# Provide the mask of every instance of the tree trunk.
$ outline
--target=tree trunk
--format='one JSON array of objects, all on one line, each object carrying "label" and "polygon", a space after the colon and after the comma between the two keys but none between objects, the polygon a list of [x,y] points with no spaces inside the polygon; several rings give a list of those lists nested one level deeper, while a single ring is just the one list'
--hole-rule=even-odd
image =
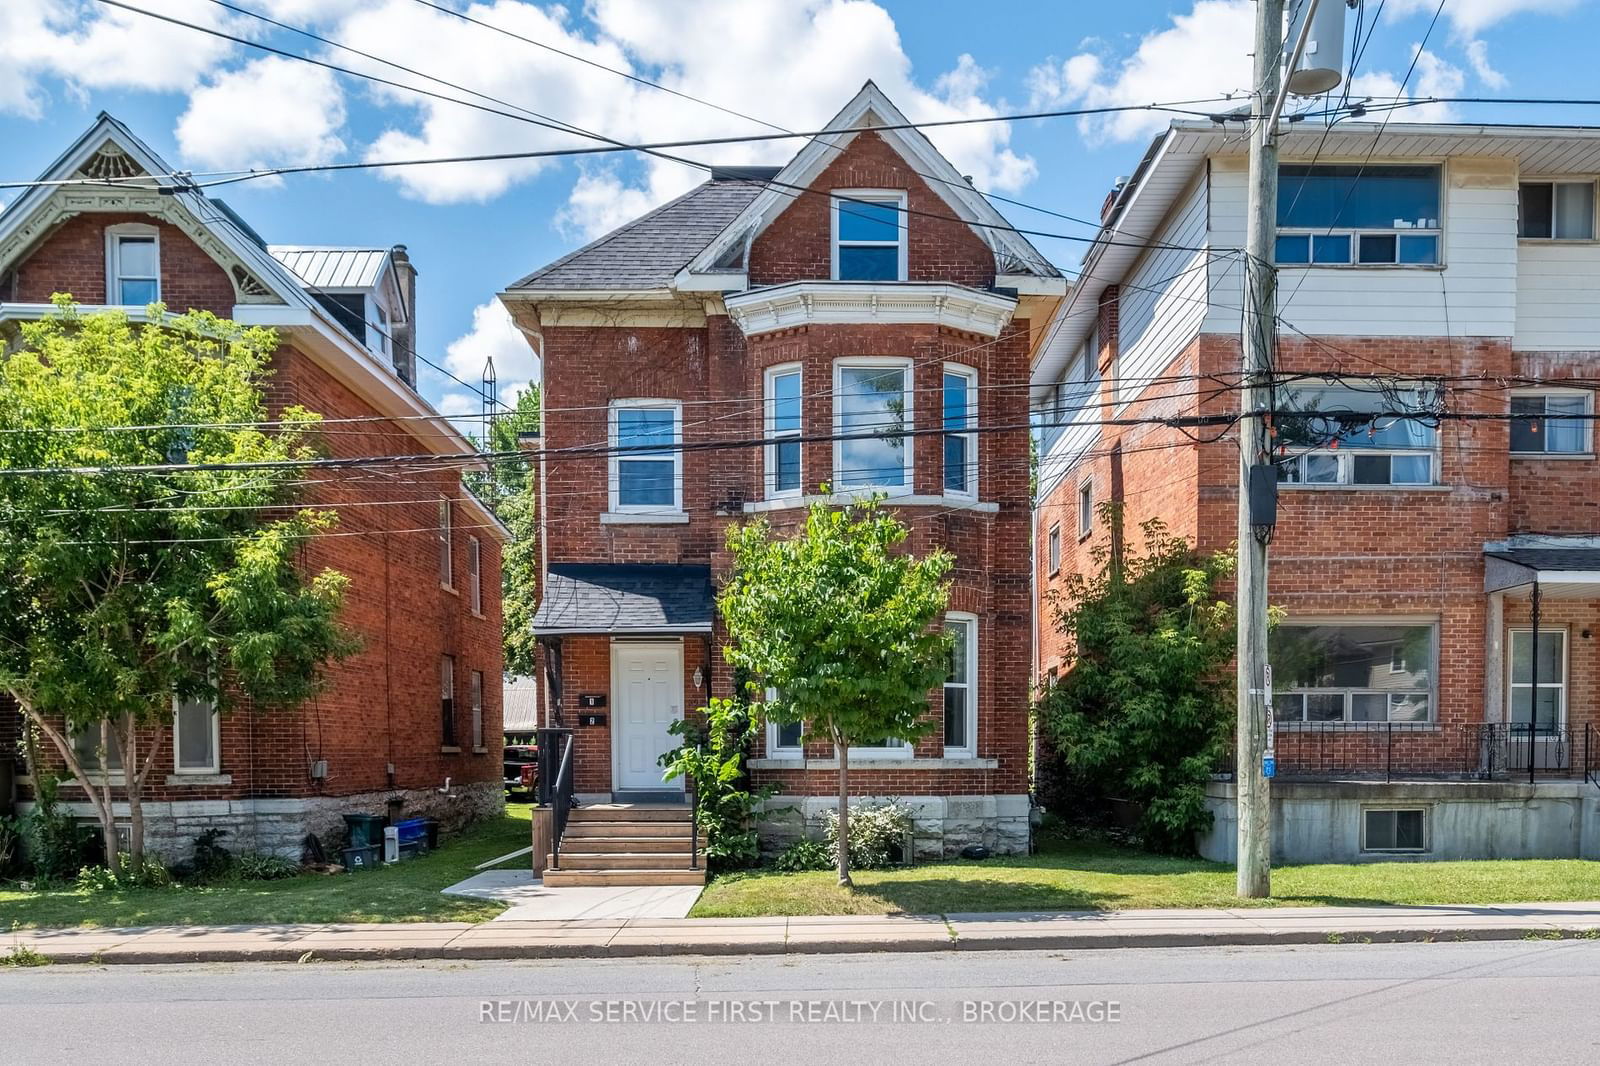
[{"label": "tree trunk", "polygon": [[142,788],[144,777],[137,750],[136,725],[131,715],[125,714],[122,719],[122,748],[125,788],[129,810],[130,843],[127,870],[137,876],[142,874],[144,867],[144,827],[142,809]]},{"label": "tree trunk", "polygon": [[[112,864],[117,847],[114,812],[108,783],[97,791],[65,736],[49,722],[26,700],[13,690],[12,694],[28,719],[52,742],[69,771],[85,793],[94,810],[106,842],[106,857],[108,864]],[[106,723],[102,722],[102,751],[107,741]],[[43,772],[41,766],[35,765],[29,767],[35,775]],[[102,780],[108,779],[109,774],[102,773]]]},{"label": "tree trunk", "polygon": [[841,887],[854,887],[849,871],[849,816],[848,801],[849,795],[848,772],[848,741],[840,740],[837,744],[839,767],[839,794],[837,864],[838,882]]}]

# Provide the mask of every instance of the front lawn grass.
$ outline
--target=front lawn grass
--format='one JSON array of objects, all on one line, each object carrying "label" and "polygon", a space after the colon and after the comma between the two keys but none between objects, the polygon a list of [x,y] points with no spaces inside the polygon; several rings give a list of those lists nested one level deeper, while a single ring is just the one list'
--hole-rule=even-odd
[{"label": "front lawn grass", "polygon": [[504,909],[501,903],[443,895],[440,890],[472,875],[474,866],[530,843],[530,806],[509,806],[504,816],[480,823],[458,836],[446,839],[437,851],[416,859],[353,874],[308,874],[278,881],[229,881],[213,884],[92,892],[69,886],[22,890],[14,883],[0,883],[0,933],[15,927],[126,927],[180,925],[241,925],[287,923],[348,923],[488,920]]},{"label": "front lawn grass", "polygon": [[787,916],[902,913],[943,914],[970,912],[1274,906],[1496,903],[1600,899],[1600,862],[1568,860],[1417,862],[1291,866],[1273,870],[1273,899],[1247,902],[1234,896],[1235,874],[1233,866],[1150,854],[1094,840],[1047,838],[1036,855],[938,863],[902,869],[853,872],[854,892],[840,888],[832,871],[791,874],[758,871],[720,876],[704,891],[691,917]]}]

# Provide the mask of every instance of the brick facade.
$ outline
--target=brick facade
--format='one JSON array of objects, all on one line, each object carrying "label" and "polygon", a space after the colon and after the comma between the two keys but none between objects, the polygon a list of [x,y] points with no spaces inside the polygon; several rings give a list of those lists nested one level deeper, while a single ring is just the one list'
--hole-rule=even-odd
[{"label": "brick facade", "polygon": [[[300,559],[308,573],[331,567],[351,578],[341,619],[361,640],[358,652],[328,669],[326,690],[298,709],[261,716],[243,708],[221,719],[219,775],[170,777],[171,743],[146,785],[153,846],[186,857],[195,832],[208,825],[230,826],[236,840],[299,856],[299,838],[310,830],[338,843],[341,811],[379,808],[390,797],[406,798],[409,808],[457,823],[501,803],[501,708],[502,676],[500,552],[502,532],[482,519],[480,506],[466,502],[458,471],[408,471],[401,477],[362,469],[312,472],[305,502],[336,509],[340,521],[331,534],[307,542]],[[60,224],[0,279],[10,299],[41,304],[56,292],[69,292],[86,304],[105,301],[105,226],[156,220],[143,216],[89,212]],[[332,420],[377,418],[388,414],[357,393],[303,346],[287,341],[276,352],[266,389],[272,413],[297,403]],[[181,230],[163,220],[159,225],[162,298],[173,312],[197,308],[228,316],[235,302],[228,274]],[[427,452],[438,445],[414,421],[335,422],[319,430],[319,442],[331,458]],[[455,656],[456,751],[442,744],[440,664],[442,655]],[[451,499],[453,588],[441,586],[438,498]],[[472,612],[467,585],[468,542],[474,536],[480,547],[481,610]],[[470,688],[474,672],[482,676],[482,744],[472,747]],[[312,766],[326,761],[326,777],[313,777]],[[63,798],[76,796],[76,784],[63,784]],[[48,768],[63,769],[47,749]],[[272,830],[251,826],[259,820],[272,822]]]}]

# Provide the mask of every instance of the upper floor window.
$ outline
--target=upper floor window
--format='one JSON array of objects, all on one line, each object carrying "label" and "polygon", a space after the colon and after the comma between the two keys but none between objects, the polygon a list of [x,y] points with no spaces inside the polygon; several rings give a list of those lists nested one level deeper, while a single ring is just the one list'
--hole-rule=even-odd
[{"label": "upper floor window", "polygon": [[1440,263],[1441,168],[1436,166],[1285,165],[1280,167],[1275,260],[1280,265],[1432,265]]},{"label": "upper floor window", "polygon": [[453,588],[452,513],[449,499],[441,496],[438,502],[436,534],[438,547],[439,579],[442,586],[446,588]]},{"label": "upper floor window", "polygon": [[841,438],[835,443],[834,484],[840,489],[874,488],[902,494],[912,489],[912,438],[904,434],[912,422],[911,366],[908,359],[877,359],[837,363],[835,388],[836,432]]},{"label": "upper floor window", "polygon": [[609,477],[610,509],[614,512],[676,512],[682,510],[681,406],[677,401],[636,399],[615,401],[611,409],[611,455]]},{"label": "upper floor window", "polygon": [[1590,395],[1577,393],[1542,393],[1538,394],[1514,394],[1510,400],[1510,450],[1515,453],[1555,454],[1562,455],[1586,454],[1591,451],[1590,404]]},{"label": "upper floor window", "polygon": [[861,281],[905,281],[907,268],[905,209],[906,193],[899,190],[845,190],[835,192],[831,198],[833,221],[833,277],[838,280]]},{"label": "upper floor window", "polygon": [[1424,409],[1424,389],[1364,390],[1346,386],[1288,388],[1281,394],[1280,405],[1297,413],[1279,418],[1275,428],[1279,455],[1275,460],[1280,482],[1311,485],[1426,485],[1435,483],[1437,470],[1437,431],[1421,418],[1380,417],[1378,413],[1398,409]]},{"label": "upper floor window", "polygon": [[153,226],[135,223],[110,226],[106,229],[107,302],[112,305],[142,307],[160,300],[159,231]]},{"label": "upper floor window", "polygon": [[766,496],[770,498],[800,493],[801,486],[801,371],[798,365],[770,368],[765,373],[765,436],[769,443],[765,446]]},{"label": "upper floor window", "polygon": [[[1273,709],[1278,722],[1430,722],[1436,649],[1435,627],[1430,623],[1405,625],[1343,621],[1336,624],[1281,624],[1269,635],[1269,656],[1274,675]],[[1397,661],[1403,666],[1398,672],[1392,668]]]},{"label": "upper floor window", "polygon": [[1047,573],[1053,576],[1059,572],[1061,564],[1061,536],[1059,524],[1053,524],[1048,531],[1047,540]]},{"label": "upper floor window", "polygon": [[978,489],[977,439],[973,429],[977,420],[977,373],[969,368],[946,367],[943,377],[943,489],[948,494],[976,497]]},{"label": "upper floor window", "polygon": [[479,537],[469,535],[467,545],[468,592],[470,609],[475,614],[482,614],[481,545]]},{"label": "upper floor window", "polygon": [[1087,538],[1092,533],[1093,513],[1093,485],[1092,480],[1086,480],[1079,485],[1078,502],[1078,532],[1080,539]]},{"label": "upper floor window", "polygon": [[1522,182],[1519,187],[1519,237],[1526,239],[1576,240],[1593,240],[1595,236],[1595,181],[1572,181]]}]

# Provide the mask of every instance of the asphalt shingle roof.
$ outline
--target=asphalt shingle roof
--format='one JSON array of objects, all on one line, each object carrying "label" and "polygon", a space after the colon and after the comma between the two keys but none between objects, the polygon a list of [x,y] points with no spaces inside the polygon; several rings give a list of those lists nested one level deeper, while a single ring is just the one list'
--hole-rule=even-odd
[{"label": "asphalt shingle roof", "polygon": [[709,566],[666,564],[566,564],[551,564],[541,604],[532,624],[536,633],[660,633],[709,632],[712,624],[713,600]]},{"label": "asphalt shingle roof", "polygon": [[766,184],[760,180],[711,180],[515,282],[509,289],[622,289],[645,290],[666,288],[673,278],[758,196]]},{"label": "asphalt shingle roof", "polygon": [[1496,558],[1504,559],[1543,572],[1600,571],[1600,548],[1517,547],[1487,553]]}]

